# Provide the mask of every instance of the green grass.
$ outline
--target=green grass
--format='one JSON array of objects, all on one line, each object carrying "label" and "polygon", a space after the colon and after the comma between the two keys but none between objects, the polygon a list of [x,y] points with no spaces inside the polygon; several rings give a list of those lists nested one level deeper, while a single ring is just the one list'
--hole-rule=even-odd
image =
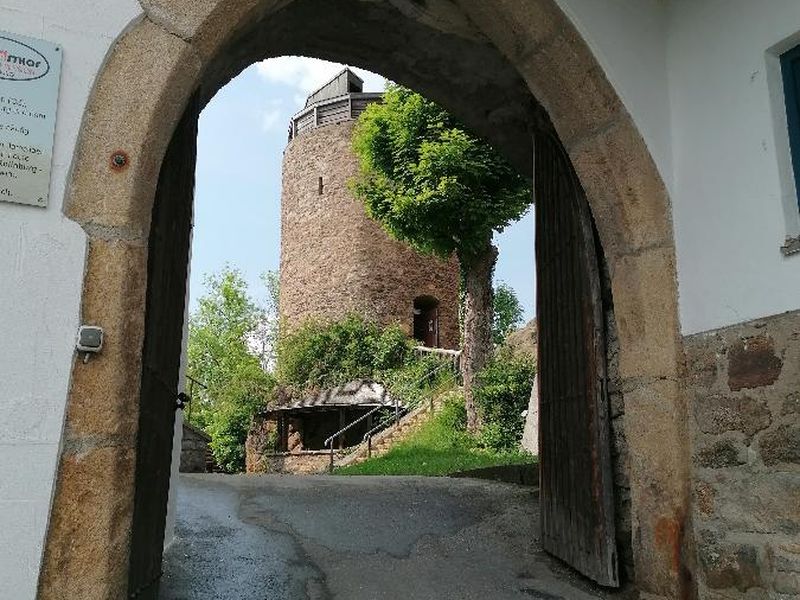
[{"label": "green grass", "polygon": [[535,457],[523,451],[512,451],[496,452],[479,447],[476,440],[463,430],[463,405],[460,396],[456,395],[450,400],[446,401],[443,408],[406,440],[397,444],[385,455],[358,464],[337,469],[335,473],[341,475],[407,475],[442,476],[461,471],[493,466],[531,463],[536,461]]}]

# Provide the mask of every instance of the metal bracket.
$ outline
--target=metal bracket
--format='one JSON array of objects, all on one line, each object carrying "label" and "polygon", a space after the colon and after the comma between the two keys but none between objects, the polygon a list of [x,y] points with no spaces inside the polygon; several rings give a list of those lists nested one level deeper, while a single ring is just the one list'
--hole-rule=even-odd
[{"label": "metal bracket", "polygon": [[190,401],[191,403],[191,397],[187,394],[183,392],[179,392],[176,397],[176,407],[175,405],[176,410],[183,410]]}]

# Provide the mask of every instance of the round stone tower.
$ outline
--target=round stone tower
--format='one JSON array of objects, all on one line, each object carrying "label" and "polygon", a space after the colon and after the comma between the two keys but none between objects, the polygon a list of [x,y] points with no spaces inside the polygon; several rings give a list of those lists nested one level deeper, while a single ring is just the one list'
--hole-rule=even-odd
[{"label": "round stone tower", "polygon": [[384,324],[399,323],[423,345],[457,349],[459,342],[458,317],[458,265],[455,259],[444,261],[417,253],[404,244],[394,240],[366,215],[364,207],[351,193],[348,183],[358,174],[358,161],[351,148],[351,137],[355,121],[369,103],[380,101],[381,94],[362,92],[363,82],[350,69],[346,69],[309,97],[303,110],[292,118],[283,165],[281,219],[280,316],[290,329],[312,317],[331,319],[357,312]]}]

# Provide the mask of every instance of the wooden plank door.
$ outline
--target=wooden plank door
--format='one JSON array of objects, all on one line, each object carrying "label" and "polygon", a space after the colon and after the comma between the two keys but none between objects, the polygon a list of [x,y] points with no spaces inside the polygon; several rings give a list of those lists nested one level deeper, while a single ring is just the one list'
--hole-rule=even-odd
[{"label": "wooden plank door", "polygon": [[153,210],[149,243],[146,313],[137,451],[136,484],[129,570],[129,598],[155,600],[158,595],[170,479],[171,459],[182,344],[187,274],[192,225],[198,112],[197,103],[193,100],[178,126],[162,163]]},{"label": "wooden plank door", "polygon": [[604,323],[599,270],[594,231],[587,201],[570,161],[559,141],[551,135],[539,134],[535,146],[535,181],[539,402],[540,436],[539,441],[541,527],[543,548],[601,585],[619,586],[617,562],[608,412]]}]

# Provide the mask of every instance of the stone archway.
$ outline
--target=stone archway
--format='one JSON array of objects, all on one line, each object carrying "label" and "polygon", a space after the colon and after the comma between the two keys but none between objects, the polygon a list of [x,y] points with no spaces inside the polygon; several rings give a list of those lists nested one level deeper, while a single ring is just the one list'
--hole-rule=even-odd
[{"label": "stone archway", "polygon": [[202,0],[142,0],[148,15],[129,29],[111,51],[87,106],[64,213],[82,225],[90,240],[82,301],[82,321],[101,324],[107,332],[105,352],[89,363],[74,363],[58,476],[39,587],[40,598],[119,598],[125,596],[136,459],[139,382],[144,325],[149,221],[160,165],[173,131],[191,95],[198,89],[206,99],[247,63],[273,54],[310,54],[368,67],[416,88],[442,103],[491,141],[523,170],[530,167],[530,132],[549,118],[572,159],[590,203],[608,264],[620,342],[619,370],[626,398],[625,427],[629,443],[634,557],[639,588],[655,597],[683,597],[691,593],[688,490],[689,448],[685,407],[679,384],[682,358],[669,198],[644,142],[589,48],[553,0],[516,1],[448,0],[340,0],[333,11],[328,0]]}]

